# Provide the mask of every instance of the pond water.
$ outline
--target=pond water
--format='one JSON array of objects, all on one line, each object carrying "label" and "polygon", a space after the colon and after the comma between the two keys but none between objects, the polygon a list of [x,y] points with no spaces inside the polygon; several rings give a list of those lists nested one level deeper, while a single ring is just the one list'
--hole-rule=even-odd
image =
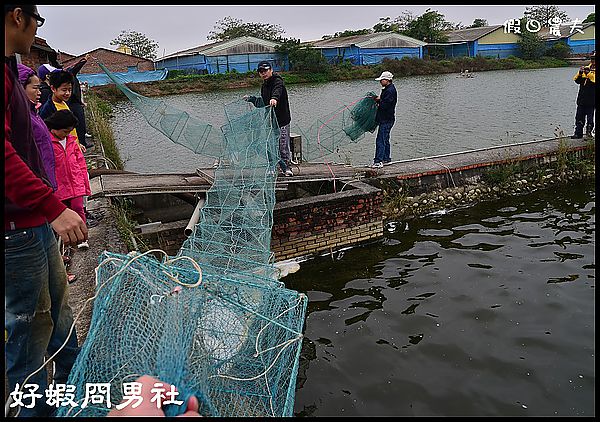
[{"label": "pond water", "polygon": [[376,243],[302,263],[300,271],[283,278],[287,287],[308,294],[309,302],[294,409],[297,416],[370,415],[386,416],[567,415],[590,416],[595,415],[595,255],[595,191],[593,186],[568,186],[504,200],[483,203],[474,207],[396,224],[397,230]]},{"label": "pond water", "polygon": [[[474,78],[461,78],[454,74],[403,77],[395,80],[399,98],[396,110],[397,118],[390,139],[393,160],[409,159],[506,144],[554,137],[555,128],[559,127],[568,135],[572,134],[578,86],[572,80],[576,67],[546,69],[477,72]],[[188,149],[173,143],[150,126],[129,101],[116,104],[113,126],[118,145],[127,170],[143,173],[193,173],[198,166],[212,164],[213,160],[191,153]],[[306,129],[317,120],[336,110],[343,105],[352,103],[369,91],[379,93],[381,88],[378,82],[371,80],[357,80],[315,84],[288,85],[293,132],[301,133],[298,129]],[[258,94],[258,88],[195,93],[161,97],[167,103],[216,126],[225,124],[223,105],[239,99],[246,94]],[[326,158],[335,162],[350,162],[355,166],[372,162],[376,133],[366,133],[363,139]]]}]

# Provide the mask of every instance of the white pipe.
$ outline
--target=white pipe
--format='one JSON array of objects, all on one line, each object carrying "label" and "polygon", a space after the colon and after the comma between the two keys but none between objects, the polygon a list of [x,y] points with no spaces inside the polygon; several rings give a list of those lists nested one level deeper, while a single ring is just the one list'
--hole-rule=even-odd
[{"label": "white pipe", "polygon": [[193,232],[193,227],[198,223],[200,215],[200,210],[204,205],[206,201],[205,197],[201,197],[203,198],[200,198],[188,223],[184,230],[184,234],[189,237]]}]

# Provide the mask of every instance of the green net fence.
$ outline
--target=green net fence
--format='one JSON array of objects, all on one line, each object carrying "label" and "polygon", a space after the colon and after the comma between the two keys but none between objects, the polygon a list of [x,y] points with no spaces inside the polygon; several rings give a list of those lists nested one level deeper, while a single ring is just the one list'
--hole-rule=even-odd
[{"label": "green net fence", "polygon": [[[93,314],[88,335],[67,383],[76,386],[75,407],[59,409],[58,416],[105,416],[110,409],[105,406],[86,402],[85,385],[95,383],[109,386],[113,405],[124,399],[124,387],[141,375],[147,374],[176,386],[183,401],[194,394],[200,400],[200,414],[215,416],[292,416],[295,388],[307,302],[306,295],[288,289],[279,281],[270,246],[275,200],[276,165],[279,159],[278,143],[279,131],[272,107],[256,107],[243,100],[224,105],[226,124],[217,128],[158,99],[147,98],[132,91],[101,64],[103,69],[152,126],[173,141],[196,153],[220,159],[213,182],[192,233],[173,258],[161,251],[133,252],[126,255],[104,252],[99,258]],[[345,106],[303,131],[308,146],[307,153],[314,156],[333,151],[348,142],[356,142],[364,133],[375,129],[373,92],[349,106]],[[184,407],[168,405],[166,413],[171,416],[183,412]],[[162,253],[162,259],[153,256]]]}]

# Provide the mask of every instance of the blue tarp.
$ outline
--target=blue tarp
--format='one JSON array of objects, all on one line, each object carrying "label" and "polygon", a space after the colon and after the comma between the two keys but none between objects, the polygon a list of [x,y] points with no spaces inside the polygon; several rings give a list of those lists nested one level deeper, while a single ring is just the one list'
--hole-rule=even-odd
[{"label": "blue tarp", "polygon": [[[166,78],[168,73],[169,72],[165,69],[153,71],[136,71],[113,73],[118,79],[124,83],[137,82],[146,82],[162,80]],[[88,82],[89,87],[112,84],[113,83],[105,73],[97,74],[89,74],[79,73],[77,77],[81,83]]]}]

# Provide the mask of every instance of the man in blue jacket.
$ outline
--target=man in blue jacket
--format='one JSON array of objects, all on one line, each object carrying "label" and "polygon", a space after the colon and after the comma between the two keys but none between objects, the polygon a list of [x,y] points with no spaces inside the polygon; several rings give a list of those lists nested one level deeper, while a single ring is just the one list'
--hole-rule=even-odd
[{"label": "man in blue jacket", "polygon": [[393,78],[393,74],[388,71],[384,71],[379,78],[374,79],[380,82],[382,89],[381,95],[375,98],[378,107],[375,120],[379,125],[376,141],[376,149],[374,161],[371,168],[380,168],[391,162],[390,149],[390,133],[395,121],[395,109],[397,101],[397,92],[395,87],[392,82]]}]

